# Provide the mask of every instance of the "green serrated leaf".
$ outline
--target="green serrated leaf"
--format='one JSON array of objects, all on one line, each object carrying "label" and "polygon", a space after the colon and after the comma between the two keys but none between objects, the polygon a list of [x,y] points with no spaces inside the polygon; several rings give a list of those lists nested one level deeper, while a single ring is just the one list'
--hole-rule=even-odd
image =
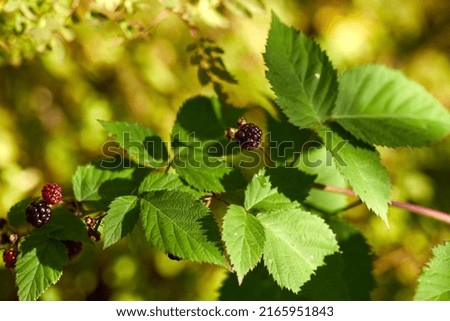
[{"label": "green serrated leaf", "polygon": [[158,191],[150,192],[143,197],[140,202],[140,208],[141,212],[140,217],[148,241],[162,251],[167,253],[171,253],[182,258],[202,262],[208,262],[223,266],[225,265],[224,258],[217,244],[218,240],[212,240],[207,237],[212,233],[204,229],[204,225],[202,220],[206,219],[210,214],[204,204],[198,201],[190,194],[185,192],[173,190],[174,191]]},{"label": "green serrated leaf", "polygon": [[36,236],[30,235],[21,245],[21,254],[19,255],[15,270],[16,272],[16,282],[18,289],[19,300],[37,300],[44,291],[51,285],[56,283],[60,278],[63,272],[62,269],[68,262],[66,247],[59,241],[50,239],[40,235]]},{"label": "green serrated leaf", "polygon": [[301,128],[312,128],[326,121],[329,117],[335,101],[338,86],[336,73],[326,55],[315,42],[302,33],[284,25],[277,16],[272,14],[272,23],[267,42],[264,57],[265,62],[268,68],[267,76],[277,97],[277,102],[291,123]]},{"label": "green serrated leaf", "polygon": [[393,147],[406,146],[424,146],[442,138],[450,133],[450,114],[434,97],[418,84],[408,79],[401,73],[380,65],[359,66],[347,72],[340,77],[339,92],[333,114],[333,118],[354,136],[371,144]]},{"label": "green serrated leaf", "polygon": [[222,237],[225,243],[231,261],[238,277],[239,283],[241,283],[244,277],[249,271],[255,267],[260,260],[263,253],[265,239],[263,227],[256,217],[246,212],[244,208],[236,205],[230,205],[224,217],[223,226]]},{"label": "green serrated leaf", "polygon": [[269,178],[265,176],[265,170],[261,169],[258,173],[254,175],[251,181],[248,185],[245,191],[245,195],[244,208],[248,211],[254,206],[269,196],[276,193],[276,190],[272,188]]},{"label": "green serrated leaf", "polygon": [[130,194],[135,187],[135,184],[132,179],[133,178],[134,168],[125,168],[119,167],[116,169],[112,169],[104,168],[100,163],[96,163],[78,167],[72,179],[74,194],[77,201],[84,202],[92,202],[97,204],[102,208],[107,207],[112,200],[118,196]]},{"label": "green serrated leaf", "polygon": [[322,128],[318,132],[324,141],[327,149],[332,155],[335,161],[337,167],[353,188],[353,190],[367,206],[370,209],[374,212],[389,226],[387,214],[388,210],[388,203],[390,200],[390,183],[389,176],[385,168],[381,163],[379,153],[371,147],[356,141],[352,136],[335,126],[333,131]]},{"label": "green serrated leaf", "polygon": [[161,190],[166,190],[179,189],[184,187],[184,186],[178,175],[169,173],[164,173],[158,172],[156,173],[152,173],[146,177],[141,183],[139,187],[139,194],[141,194],[152,191]]},{"label": "green serrated leaf", "polygon": [[265,212],[274,210],[291,209],[296,208],[300,208],[300,204],[296,201],[292,201],[283,194],[277,193],[275,189],[275,193],[271,194],[253,206],[251,210],[253,212]]},{"label": "green serrated leaf", "polygon": [[104,234],[104,249],[115,243],[130,233],[139,219],[139,215],[138,198],[135,196],[128,195],[130,196],[122,196],[117,198],[110,204],[108,213],[103,220],[104,226],[103,232]]},{"label": "green serrated leaf", "polygon": [[225,188],[223,185],[223,181],[226,175],[230,173],[232,169],[221,158],[209,156],[203,153],[201,149],[186,147],[179,147],[174,158],[172,165],[175,169],[178,175],[185,180],[188,184],[201,191],[216,192],[224,192]]},{"label": "green serrated leaf", "polygon": [[264,248],[264,263],[268,270],[275,280],[281,287],[285,287],[294,292],[298,292],[303,284],[309,280],[314,272],[319,266],[323,265],[325,256],[332,254],[338,250],[337,242],[333,233],[321,218],[300,209],[287,209],[258,214],[257,217],[265,229],[266,240]]},{"label": "green serrated leaf", "polygon": [[156,168],[166,167],[168,158],[168,153],[166,145],[159,136],[155,134],[153,130],[136,123],[123,122],[117,121],[99,121],[106,130],[113,135],[116,142],[118,142],[121,147],[127,151],[130,158],[138,164],[149,167]]},{"label": "green serrated leaf", "polygon": [[433,257],[428,264],[423,270],[418,280],[418,287],[414,299],[421,301],[431,300],[448,301],[450,300],[450,272],[449,268],[450,264],[450,241],[444,244],[436,246],[433,250]]},{"label": "green serrated leaf", "polygon": [[52,216],[48,224],[45,225],[38,229],[33,230],[32,235],[41,236],[50,238],[58,240],[65,240],[78,241],[86,243],[92,243],[87,234],[86,226],[81,219],[77,217],[71,212],[68,209],[59,207],[52,210]]}]

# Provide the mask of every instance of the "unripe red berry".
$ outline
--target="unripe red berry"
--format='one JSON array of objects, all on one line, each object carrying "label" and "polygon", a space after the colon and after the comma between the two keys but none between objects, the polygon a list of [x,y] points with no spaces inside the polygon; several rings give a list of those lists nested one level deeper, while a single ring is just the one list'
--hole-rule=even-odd
[{"label": "unripe red berry", "polygon": [[58,203],[62,200],[62,189],[58,184],[54,183],[46,183],[43,187],[41,191],[42,198],[50,205],[54,205]]}]

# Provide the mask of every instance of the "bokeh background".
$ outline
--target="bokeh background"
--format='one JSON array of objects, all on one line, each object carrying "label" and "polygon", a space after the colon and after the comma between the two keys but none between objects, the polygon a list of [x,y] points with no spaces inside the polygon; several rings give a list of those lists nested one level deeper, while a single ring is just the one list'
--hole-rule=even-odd
[{"label": "bokeh background", "polygon": [[[102,157],[102,146],[108,137],[96,119],[137,121],[153,128],[164,137],[168,137],[178,109],[185,100],[197,94],[215,95],[212,85],[202,86],[197,78],[197,68],[191,65],[186,47],[201,37],[209,38],[224,50],[223,59],[227,68],[236,78],[238,85],[223,83],[223,89],[229,96],[229,102],[239,107],[258,106],[269,109],[273,95],[264,76],[263,52],[273,10],[284,22],[315,38],[330,57],[339,72],[360,64],[381,63],[400,70],[431,92],[446,108],[450,108],[450,0],[282,0],[86,0],[62,1],[0,0],[0,217],[5,217],[10,207],[25,197],[38,195],[43,183],[49,181],[61,184],[65,193],[71,194],[71,177],[77,166]],[[85,248],[81,255],[66,268],[60,282],[44,293],[41,300],[212,300],[218,298],[218,290],[226,275],[225,271],[208,265],[173,261],[145,244],[139,236],[133,235],[105,251],[99,247]],[[390,230],[362,205],[347,212],[346,217],[363,231],[376,256],[373,263],[377,285],[372,294],[373,300],[410,300],[413,296],[418,275],[430,256],[432,246],[450,238],[450,226],[394,208],[390,210]],[[425,149],[380,149],[384,164],[388,167],[393,185],[392,198],[407,201],[450,212],[450,138]],[[0,300],[16,300],[13,273],[0,266]]]}]

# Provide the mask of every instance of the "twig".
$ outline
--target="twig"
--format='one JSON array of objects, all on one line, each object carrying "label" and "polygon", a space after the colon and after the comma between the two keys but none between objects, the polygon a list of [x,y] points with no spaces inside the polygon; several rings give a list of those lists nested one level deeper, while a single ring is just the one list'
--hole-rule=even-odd
[{"label": "twig", "polygon": [[[405,209],[411,212],[424,216],[428,217],[450,224],[450,214],[448,213],[432,209],[418,205],[413,204],[399,201],[390,201],[388,204],[395,207]],[[326,185],[318,183],[314,183],[313,188],[314,188],[326,191],[343,194],[353,197],[358,197],[352,190],[344,188],[333,186]]]}]

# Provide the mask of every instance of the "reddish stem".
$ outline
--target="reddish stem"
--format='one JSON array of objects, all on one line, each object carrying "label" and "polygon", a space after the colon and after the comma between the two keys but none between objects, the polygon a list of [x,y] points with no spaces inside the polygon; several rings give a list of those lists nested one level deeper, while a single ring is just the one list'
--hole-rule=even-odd
[{"label": "reddish stem", "polygon": [[[428,217],[450,224],[450,214],[445,212],[440,211],[417,205],[399,201],[390,201],[389,205],[396,207],[405,209],[411,212]],[[316,183],[312,186],[314,188],[326,191],[343,194],[353,197],[358,197],[352,190],[344,188]]]}]

